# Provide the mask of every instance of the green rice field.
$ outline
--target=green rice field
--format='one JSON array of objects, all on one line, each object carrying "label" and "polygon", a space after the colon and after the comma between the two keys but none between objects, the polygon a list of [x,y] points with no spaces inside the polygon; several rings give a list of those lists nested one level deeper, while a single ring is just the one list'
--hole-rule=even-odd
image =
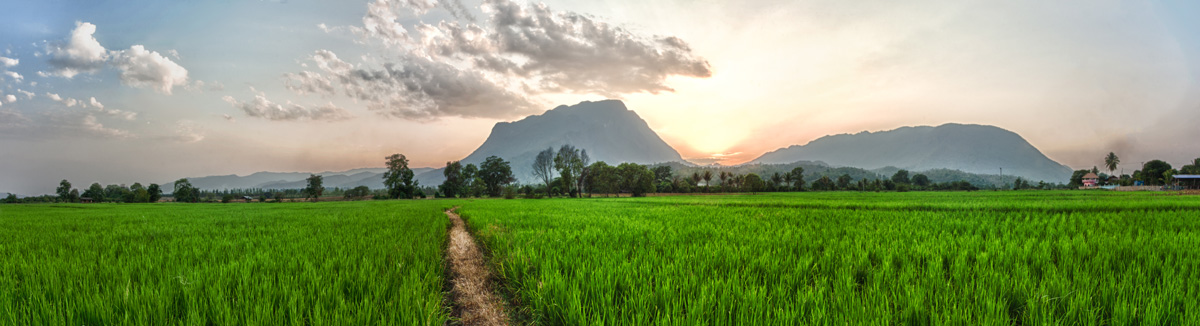
[{"label": "green rice field", "polygon": [[749,196],[665,197],[610,200],[485,201],[468,205],[459,210],[481,241],[492,250],[494,264],[528,322],[551,325],[1165,325],[1200,324],[1200,197],[1088,192],[1070,192],[879,193],[807,193]]},{"label": "green rice field", "polygon": [[443,262],[448,223],[443,211],[455,206],[487,253],[517,323],[539,325],[1200,325],[1200,197],[1149,193],[1002,191],[878,193],[838,192],[780,193],[751,195],[522,200],[415,200],[309,203],[0,205],[0,325],[454,325]]},{"label": "green rice field", "polygon": [[448,223],[442,212],[452,204],[444,201],[253,204],[137,204],[1,205],[0,215],[0,325],[442,325],[450,312],[443,307],[443,251]]}]

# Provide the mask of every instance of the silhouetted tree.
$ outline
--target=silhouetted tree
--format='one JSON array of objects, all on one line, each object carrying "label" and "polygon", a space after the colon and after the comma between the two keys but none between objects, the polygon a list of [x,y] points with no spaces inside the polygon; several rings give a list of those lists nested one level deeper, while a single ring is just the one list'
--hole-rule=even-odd
[{"label": "silhouetted tree", "polygon": [[799,191],[803,191],[805,183],[804,176],[804,169],[801,167],[795,167],[789,174],[790,178],[791,178],[794,190]]},{"label": "silhouetted tree", "polygon": [[408,199],[414,198],[419,182],[413,180],[414,176],[414,172],[408,166],[409,162],[403,154],[394,154],[385,158],[388,171],[383,174],[384,184],[388,194],[389,198],[395,199],[399,198]]},{"label": "silhouetted tree", "polygon": [[546,186],[547,198],[552,197],[549,191],[551,190],[551,183],[554,178],[554,163],[555,153],[553,148],[548,148],[538,153],[533,163],[533,175],[538,178],[541,179]]},{"label": "silhouetted tree", "polygon": [[148,201],[152,203],[157,202],[161,199],[162,195],[162,191],[161,187],[157,184],[151,184],[147,189],[149,197]]},{"label": "silhouetted tree", "polygon": [[909,176],[909,171],[901,169],[899,170],[892,176],[891,181],[897,184],[906,184],[910,183]]},{"label": "silhouetted tree", "polygon": [[479,177],[483,182],[489,196],[493,197],[497,197],[501,196],[504,187],[516,181],[509,163],[501,158],[496,156],[490,156],[481,164],[479,172]]},{"label": "silhouetted tree", "polygon": [[306,178],[307,186],[301,191],[306,195],[305,199],[311,198],[315,201],[318,201],[325,190],[323,186],[323,177],[320,175],[310,174],[310,177]]},{"label": "silhouetted tree", "polygon": [[745,190],[754,193],[762,190],[764,186],[764,182],[760,176],[754,173],[749,173],[743,177],[742,183]]},{"label": "silhouetted tree", "polygon": [[444,196],[450,198],[454,198],[460,195],[466,196],[464,193],[466,187],[467,181],[464,177],[463,172],[463,166],[460,161],[454,161],[452,162],[447,162],[443,172],[445,180],[439,187]]},{"label": "silhouetted tree", "polygon": [[1110,175],[1116,170],[1120,161],[1119,157],[1113,152],[1109,152],[1104,159],[1105,164],[1106,168],[1110,171]]},{"label": "silhouetted tree", "polygon": [[1152,185],[1160,185],[1164,184],[1169,180],[1165,178],[1165,173],[1166,173],[1172,170],[1171,165],[1161,160],[1151,160],[1143,165],[1141,172],[1144,183]]},{"label": "silhouetted tree", "polygon": [[56,189],[56,193],[58,196],[60,201],[67,202],[75,202],[76,200],[72,198],[71,194],[72,188],[72,184],[64,179]]}]

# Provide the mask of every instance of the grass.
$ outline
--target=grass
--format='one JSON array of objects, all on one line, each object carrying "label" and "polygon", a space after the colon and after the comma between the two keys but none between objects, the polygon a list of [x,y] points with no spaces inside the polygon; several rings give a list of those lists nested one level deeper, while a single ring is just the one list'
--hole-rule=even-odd
[{"label": "grass", "polygon": [[449,317],[443,303],[443,253],[448,225],[442,211],[452,205],[446,201],[367,202],[205,205],[177,204],[3,205],[0,212],[0,325],[442,325]]},{"label": "grass", "polygon": [[920,325],[1180,325],[1200,320],[1200,224],[1200,201],[1194,196],[1077,192],[879,193],[815,193],[721,196],[474,202],[459,210],[481,242],[491,250],[495,269],[507,285],[527,323],[554,325],[812,325],[821,324]]}]

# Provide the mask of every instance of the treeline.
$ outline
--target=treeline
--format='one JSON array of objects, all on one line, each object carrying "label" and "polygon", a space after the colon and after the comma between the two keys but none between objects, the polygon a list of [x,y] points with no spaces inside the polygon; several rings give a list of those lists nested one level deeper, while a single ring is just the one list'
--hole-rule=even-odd
[{"label": "treeline", "polygon": [[1122,174],[1118,176],[1115,172],[1119,168],[1120,160],[1116,153],[1110,152],[1104,159],[1104,164],[1108,173],[1103,173],[1099,168],[1094,166],[1091,170],[1077,170],[1073,172],[1068,185],[1073,188],[1083,186],[1084,176],[1090,173],[1097,174],[1099,185],[1131,186],[1136,185],[1173,185],[1175,175],[1200,175],[1200,158],[1196,158],[1189,164],[1184,165],[1178,169],[1174,169],[1172,165],[1162,160],[1155,159],[1143,163],[1140,169],[1136,170],[1131,174]]}]

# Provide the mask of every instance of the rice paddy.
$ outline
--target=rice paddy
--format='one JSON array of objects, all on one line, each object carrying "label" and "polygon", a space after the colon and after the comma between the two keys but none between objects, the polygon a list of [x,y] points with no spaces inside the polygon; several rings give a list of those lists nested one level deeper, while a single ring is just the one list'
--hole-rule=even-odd
[{"label": "rice paddy", "polygon": [[170,204],[0,205],[0,325],[439,325],[456,323],[446,289],[445,257],[448,223],[443,211],[455,206],[488,257],[516,324],[555,325],[1181,325],[1200,321],[1200,203],[1199,197],[1141,193],[1008,191],[961,193],[878,193],[832,192],[717,196],[520,200],[424,200],[269,204]]},{"label": "rice paddy", "polygon": [[463,206],[459,211],[493,255],[493,262],[514,300],[522,305],[525,322],[552,325],[856,325],[1060,325],[1180,325],[1200,321],[1200,212],[1200,201],[1196,197],[1068,192],[985,192],[977,193],[815,193],[744,196],[673,197],[584,200],[490,201]]},{"label": "rice paddy", "polygon": [[376,202],[257,204],[3,205],[0,214],[0,325],[441,325],[450,317],[442,298],[443,278],[442,254],[448,225],[442,211],[451,205],[442,201],[406,202]]}]

